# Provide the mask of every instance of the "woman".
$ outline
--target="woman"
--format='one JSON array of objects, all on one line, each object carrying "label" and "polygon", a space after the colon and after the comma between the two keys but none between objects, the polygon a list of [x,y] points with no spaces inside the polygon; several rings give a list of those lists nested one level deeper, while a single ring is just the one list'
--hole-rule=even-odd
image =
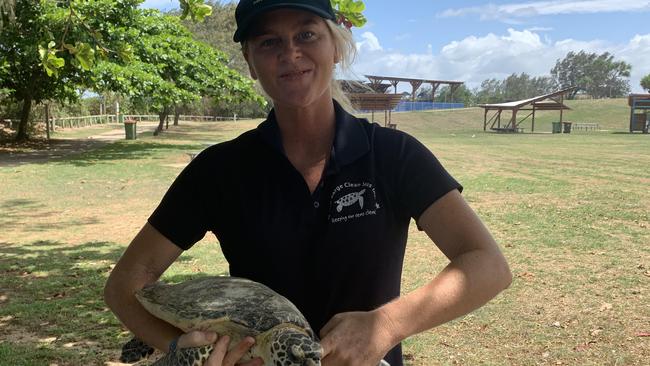
[{"label": "woman", "polygon": [[[403,365],[400,342],[409,336],[434,327],[476,309],[509,285],[511,277],[506,261],[486,228],[460,195],[462,188],[444,169],[428,149],[407,134],[374,125],[348,114],[336,99],[341,92],[332,81],[335,64],[347,64],[354,46],[349,31],[335,24],[336,17],[328,0],[242,0],[236,9],[237,31],[233,39],[240,43],[252,77],[258,80],[275,105],[265,122],[235,139],[206,149],[180,174],[157,208],[121,258],[106,284],[105,299],[121,321],[141,339],[161,350],[214,343],[216,335],[196,332],[185,334],[148,314],[134,299],[133,292],[156,280],[174,260],[211,230],[217,236],[230,267],[230,274],[264,283],[295,303],[321,337],[324,366],[376,366],[383,358],[393,366]],[[412,217],[451,262],[424,286],[400,297],[400,279],[408,228]],[[251,343],[242,342],[226,355],[223,351],[209,361],[212,365],[233,364]]]}]

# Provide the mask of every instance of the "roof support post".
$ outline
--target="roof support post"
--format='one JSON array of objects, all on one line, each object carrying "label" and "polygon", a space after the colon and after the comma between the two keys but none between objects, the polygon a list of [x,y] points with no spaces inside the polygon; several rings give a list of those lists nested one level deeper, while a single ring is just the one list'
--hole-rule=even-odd
[{"label": "roof support post", "polygon": [[562,117],[564,114],[564,108],[562,108],[562,105],[564,105],[564,93],[563,93],[561,94],[560,95],[560,123],[562,123]]},{"label": "roof support post", "polygon": [[[516,124],[517,119],[517,115],[518,109],[513,109],[512,111],[512,115],[509,125],[512,130],[515,130],[516,128],[517,122]],[[507,124],[506,128],[508,126]]]},{"label": "roof support post", "polygon": [[484,127],[483,129],[485,133],[486,130],[487,122],[487,118],[488,110],[486,107],[484,110]]},{"label": "roof support post", "polygon": [[454,94],[460,85],[461,84],[451,84],[450,87],[450,97],[453,102],[453,98]]},{"label": "roof support post", "polygon": [[533,102],[532,119],[532,125],[531,132],[534,132],[535,124],[535,112],[536,110],[535,105]]},{"label": "roof support post", "polygon": [[390,82],[391,84],[394,88],[394,94],[397,94],[397,86],[399,82],[400,81],[395,80],[391,80]]},{"label": "roof support post", "polygon": [[410,83],[412,87],[412,101],[414,102],[416,97],[416,93],[418,89],[422,84],[422,81],[418,80],[411,80]]},{"label": "roof support post", "polygon": [[435,102],[435,93],[437,89],[441,84],[439,83],[431,82],[432,89],[431,96],[432,102]]}]

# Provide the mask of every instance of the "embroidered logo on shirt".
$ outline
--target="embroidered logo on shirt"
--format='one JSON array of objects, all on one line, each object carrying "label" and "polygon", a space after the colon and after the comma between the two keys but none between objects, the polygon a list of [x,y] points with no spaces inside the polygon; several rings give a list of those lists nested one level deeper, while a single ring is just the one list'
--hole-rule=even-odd
[{"label": "embroidered logo on shirt", "polygon": [[348,194],[344,196],[336,201],[337,206],[336,208],[337,212],[341,212],[344,207],[350,206],[359,201],[360,208],[363,209],[364,200],[363,195],[366,190],[364,189],[360,191]]},{"label": "embroidered logo on shirt", "polygon": [[368,182],[346,182],[335,187],[331,195],[330,202],[329,219],[331,223],[335,223],[346,222],[350,220],[354,220],[365,216],[376,215],[377,211],[380,207],[376,197],[376,191],[374,185]]}]

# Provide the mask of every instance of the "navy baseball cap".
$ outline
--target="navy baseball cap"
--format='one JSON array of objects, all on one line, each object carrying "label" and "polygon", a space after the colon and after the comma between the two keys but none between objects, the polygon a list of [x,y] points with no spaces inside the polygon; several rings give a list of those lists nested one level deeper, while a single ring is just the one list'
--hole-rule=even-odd
[{"label": "navy baseball cap", "polygon": [[308,11],[327,19],[334,21],[336,20],[336,16],[329,0],[241,0],[238,4],[235,13],[237,28],[233,38],[234,42],[240,42],[244,40],[250,27],[253,23],[256,17],[265,12],[282,8],[290,8]]}]

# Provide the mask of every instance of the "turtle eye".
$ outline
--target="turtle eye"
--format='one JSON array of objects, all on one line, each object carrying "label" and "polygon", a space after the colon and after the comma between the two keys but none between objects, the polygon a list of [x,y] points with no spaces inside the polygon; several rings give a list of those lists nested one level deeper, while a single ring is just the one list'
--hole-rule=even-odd
[{"label": "turtle eye", "polygon": [[303,359],[305,356],[304,352],[300,346],[296,345],[292,345],[290,349],[291,353],[295,358],[299,359]]}]

